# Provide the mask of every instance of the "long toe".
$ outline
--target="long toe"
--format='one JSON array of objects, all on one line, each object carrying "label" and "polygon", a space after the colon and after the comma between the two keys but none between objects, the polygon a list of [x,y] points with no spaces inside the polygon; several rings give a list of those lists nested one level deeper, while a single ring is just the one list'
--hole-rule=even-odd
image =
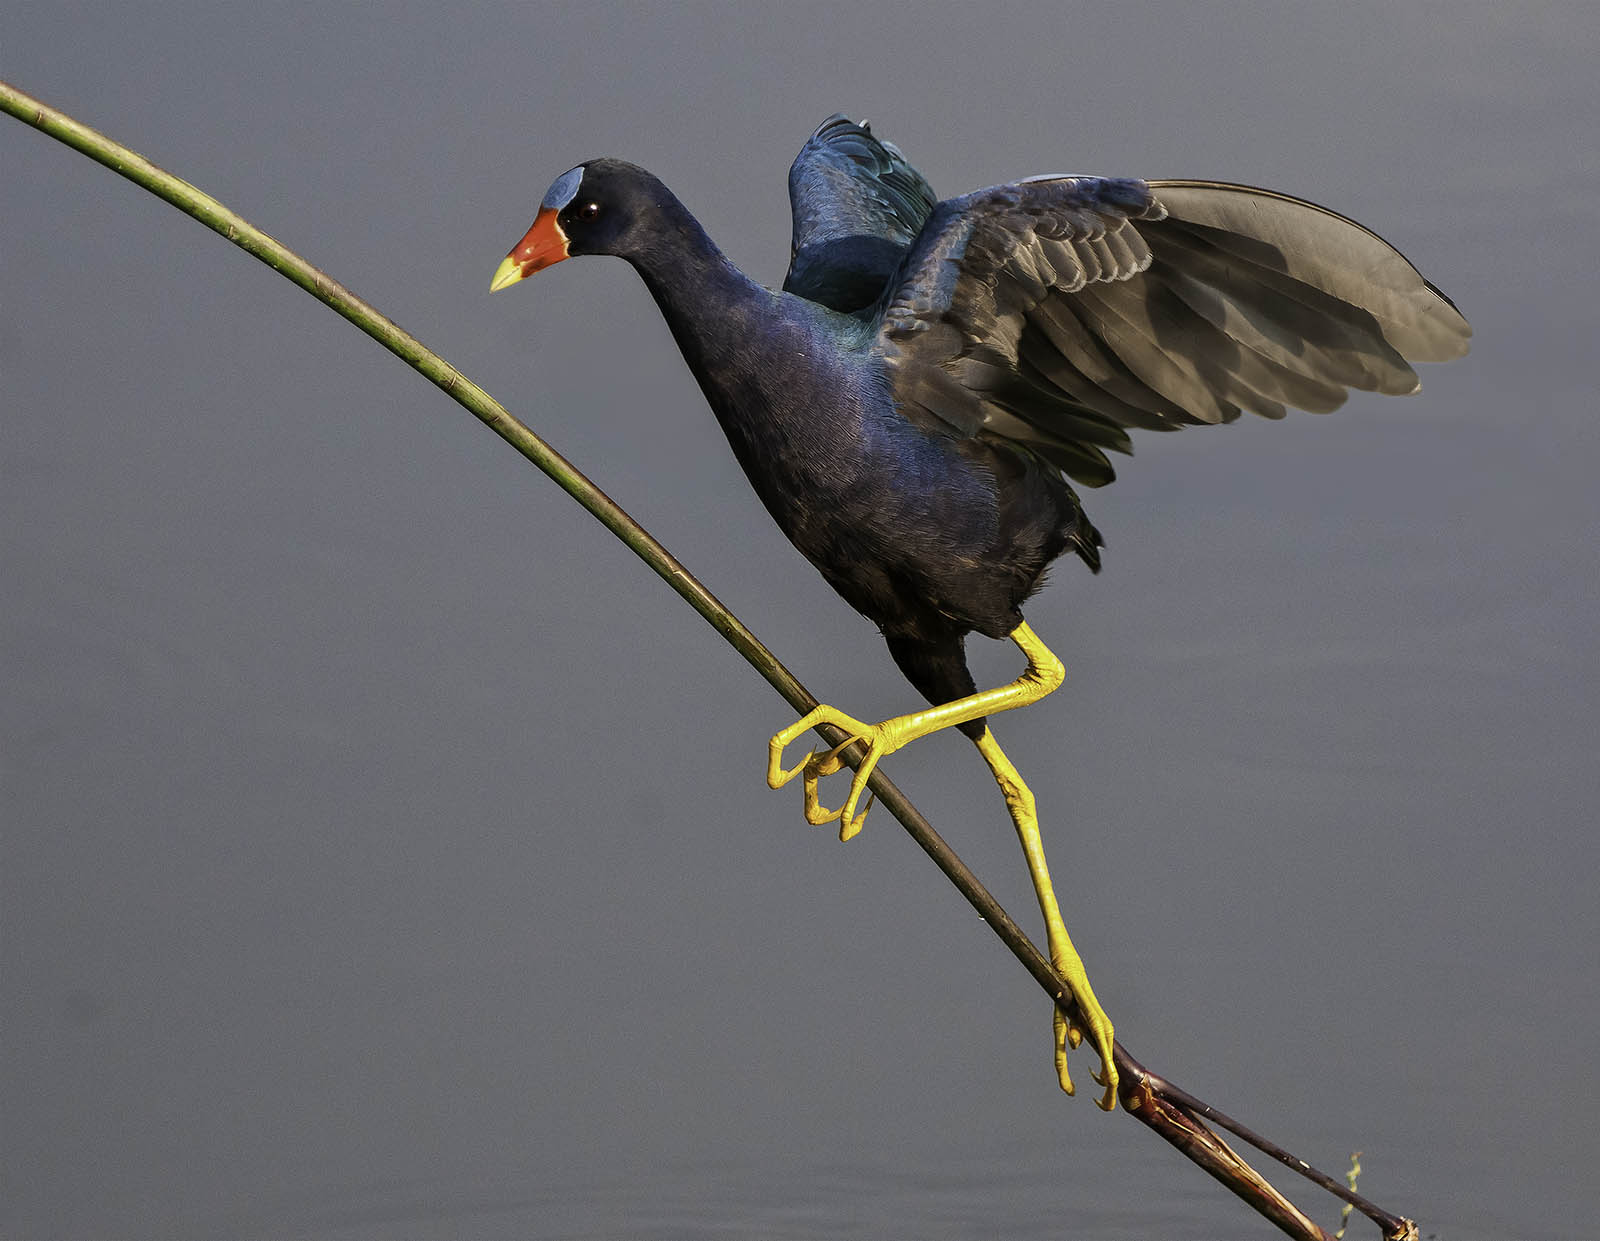
[{"label": "long toe", "polygon": [[1075,1095],[1075,1086],[1071,1079],[1068,1062],[1068,1044],[1070,1040],[1068,1023],[1058,1008],[1053,1013],[1053,1051],[1058,1081],[1062,1090],[1070,1096]]}]

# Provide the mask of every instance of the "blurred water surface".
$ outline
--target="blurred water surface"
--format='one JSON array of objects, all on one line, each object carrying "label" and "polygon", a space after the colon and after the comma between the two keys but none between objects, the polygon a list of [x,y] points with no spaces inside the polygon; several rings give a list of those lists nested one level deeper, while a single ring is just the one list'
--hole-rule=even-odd
[{"label": "blurred water surface", "polygon": [[[524,415],[675,549],[821,696],[870,719],[905,709],[908,693],[874,634],[784,544],[750,493],[639,281],[618,262],[569,262],[492,299],[486,283],[555,174],[601,152],[652,166],[756,277],[779,281],[789,241],[783,174],[808,129],[836,108],[870,117],[946,194],[1054,168],[1253,181],[1327,203],[1390,236],[1473,320],[1475,350],[1405,401],[1358,397],[1337,414],[1148,438],[1089,507],[1110,545],[1098,579],[1063,567],[1027,614],[1069,666],[1064,690],[995,726],[1036,792],[1068,924],[1132,1053],[1335,1175],[1363,1149],[1363,1192],[1443,1239],[1593,1237],[1598,969],[1599,423],[1594,416],[1596,182],[1592,4],[1152,4],[787,5],[755,22],[744,6],[21,5],[0,18],[0,73],[200,184],[367,296]],[[0,652],[0,1237],[39,1238],[1271,1237],[1269,1228],[1139,1126],[1055,1090],[1038,990],[885,815],[845,848],[763,784],[764,742],[788,710],[608,535],[432,389],[270,272],[104,170],[9,120],[0,123]],[[994,785],[961,738],[932,737],[892,759],[891,772],[1025,926],[1033,899]],[[1009,645],[975,644],[980,681],[1016,675]],[[1330,1228],[1335,1203],[1275,1178]]]}]

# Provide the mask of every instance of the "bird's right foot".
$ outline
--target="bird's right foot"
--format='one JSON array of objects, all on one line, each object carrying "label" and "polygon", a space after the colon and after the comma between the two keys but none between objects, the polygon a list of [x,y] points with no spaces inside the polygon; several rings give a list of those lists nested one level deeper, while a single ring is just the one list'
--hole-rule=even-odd
[{"label": "bird's right foot", "polygon": [[[775,736],[769,742],[768,785],[774,789],[782,788],[797,776],[803,776],[805,817],[812,825],[823,825],[838,820],[840,841],[847,841],[860,831],[872,803],[871,795],[858,815],[855,809],[879,760],[917,736],[912,716],[904,716],[869,725],[830,706],[820,706]],[[820,805],[819,780],[839,771],[844,764],[839,754],[856,741],[864,742],[868,751],[856,770],[846,802],[832,811]],[[810,752],[800,764],[786,770],[782,755],[789,744],[821,722],[832,725],[850,734],[845,741],[824,753]]]}]

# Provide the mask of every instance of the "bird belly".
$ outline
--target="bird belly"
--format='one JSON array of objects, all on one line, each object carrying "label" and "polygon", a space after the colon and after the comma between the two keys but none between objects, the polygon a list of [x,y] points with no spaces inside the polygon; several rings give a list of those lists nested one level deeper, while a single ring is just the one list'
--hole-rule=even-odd
[{"label": "bird belly", "polygon": [[756,487],[781,529],[844,599],[888,634],[973,631],[1001,638],[1021,622],[1016,606],[1031,590],[1049,556],[1018,556],[1002,537],[1000,502],[993,473],[949,437],[930,435],[905,425],[886,434],[859,433],[832,442],[831,451],[806,451],[782,483],[773,487],[770,468]]}]

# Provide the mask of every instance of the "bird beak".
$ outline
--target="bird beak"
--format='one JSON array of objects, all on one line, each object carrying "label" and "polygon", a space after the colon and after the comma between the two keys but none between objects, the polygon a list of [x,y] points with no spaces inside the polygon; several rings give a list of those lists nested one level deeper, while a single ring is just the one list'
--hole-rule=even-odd
[{"label": "bird beak", "polygon": [[569,257],[568,238],[557,223],[555,209],[542,206],[534,223],[522,240],[512,250],[495,271],[490,287],[491,292],[498,291],[523,279],[544,268]]}]

